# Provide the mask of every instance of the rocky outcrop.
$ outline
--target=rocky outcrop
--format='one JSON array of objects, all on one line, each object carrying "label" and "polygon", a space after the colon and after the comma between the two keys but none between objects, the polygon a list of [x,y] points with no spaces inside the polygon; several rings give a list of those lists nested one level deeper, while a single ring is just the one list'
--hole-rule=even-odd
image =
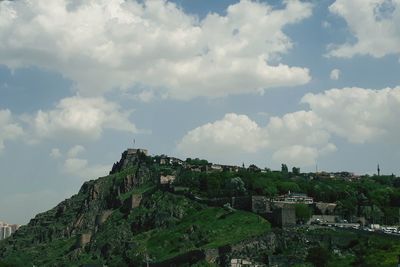
[{"label": "rocky outcrop", "polygon": [[84,233],[80,235],[78,239],[76,247],[79,248],[83,248],[88,244],[89,244],[92,238],[92,233]]}]

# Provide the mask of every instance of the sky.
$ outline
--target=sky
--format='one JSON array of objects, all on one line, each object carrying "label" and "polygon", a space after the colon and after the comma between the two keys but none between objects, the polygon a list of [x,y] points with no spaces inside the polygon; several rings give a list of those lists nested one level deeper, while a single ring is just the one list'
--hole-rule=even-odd
[{"label": "sky", "polygon": [[282,163],[299,167],[305,172],[317,169],[328,171],[349,171],[358,174],[374,174],[379,162],[381,173],[400,175],[400,141],[400,0],[323,0],[319,1],[181,0],[102,0],[74,1],[70,0],[0,1],[0,220],[25,225],[36,213],[44,211],[76,193],[84,181],[106,175],[125,149],[133,146],[148,149],[152,155],[165,154],[182,158],[197,157],[218,163],[255,165],[279,170]]}]

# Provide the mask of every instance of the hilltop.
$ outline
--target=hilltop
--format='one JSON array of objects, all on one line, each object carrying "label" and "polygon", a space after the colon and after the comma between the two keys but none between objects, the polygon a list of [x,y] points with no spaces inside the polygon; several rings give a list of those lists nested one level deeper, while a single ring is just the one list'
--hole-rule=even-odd
[{"label": "hilltop", "polygon": [[[366,223],[371,220],[375,222],[397,220],[395,213],[400,194],[397,177],[364,177],[355,181],[340,179],[312,179],[295,167],[291,173],[286,169],[279,171],[262,170],[252,164],[249,168],[214,164],[198,159],[183,160],[166,156],[148,156],[145,149],[128,149],[114,165],[108,176],[85,182],[77,194],[59,204],[49,211],[39,214],[9,238],[0,243],[0,259],[8,266],[138,266],[150,265],[155,266],[187,265],[208,266],[240,266],[256,264],[260,266],[285,266],[315,263],[325,260],[314,256],[322,255],[336,266],[347,266],[372,262],[373,266],[390,266],[396,262],[400,249],[398,237],[322,226],[303,226],[312,215],[327,211],[317,210],[319,206],[305,200],[313,199],[318,203],[335,203],[334,209],[330,215],[350,220],[363,217]],[[298,203],[285,203],[277,196],[289,191],[303,193]]]}]

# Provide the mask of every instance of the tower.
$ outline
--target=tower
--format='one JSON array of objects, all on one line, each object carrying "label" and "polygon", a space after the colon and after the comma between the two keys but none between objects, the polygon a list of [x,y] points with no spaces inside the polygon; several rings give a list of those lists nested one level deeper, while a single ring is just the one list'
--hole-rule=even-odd
[{"label": "tower", "polygon": [[378,163],[377,168],[377,173],[379,177],[380,175],[380,167]]}]

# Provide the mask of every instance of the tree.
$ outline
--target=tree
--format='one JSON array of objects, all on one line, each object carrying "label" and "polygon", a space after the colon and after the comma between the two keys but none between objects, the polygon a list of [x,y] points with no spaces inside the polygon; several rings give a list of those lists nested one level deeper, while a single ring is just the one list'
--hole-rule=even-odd
[{"label": "tree", "polygon": [[281,164],[281,172],[284,173],[288,173],[288,168],[286,164]]},{"label": "tree", "polygon": [[292,169],[292,173],[295,175],[300,175],[300,168],[298,167],[293,167]]},{"label": "tree", "polygon": [[312,212],[308,205],[304,204],[296,204],[295,206],[295,210],[296,218],[297,220],[302,222],[303,223],[307,222],[311,217],[312,213]]},{"label": "tree", "polygon": [[320,246],[317,247],[314,247],[309,249],[308,254],[306,259],[307,261],[312,263],[314,266],[319,267],[326,267],[331,257],[330,251],[324,247]]},{"label": "tree", "polygon": [[282,164],[281,167],[281,172],[283,177],[286,178],[288,177],[288,168],[286,164]]},{"label": "tree", "polygon": [[243,181],[240,177],[235,177],[228,180],[228,181],[226,185],[227,190],[229,191],[230,195],[236,196],[243,195],[247,192],[246,191],[245,185]]}]

